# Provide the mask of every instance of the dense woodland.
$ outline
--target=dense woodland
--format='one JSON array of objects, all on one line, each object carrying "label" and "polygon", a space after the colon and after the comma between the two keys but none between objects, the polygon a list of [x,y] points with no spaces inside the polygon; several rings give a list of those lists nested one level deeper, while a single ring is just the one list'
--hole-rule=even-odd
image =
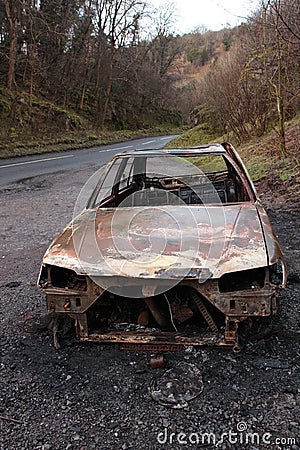
[{"label": "dense woodland", "polygon": [[161,125],[204,124],[215,133],[233,132],[238,139],[244,140],[254,135],[261,135],[271,127],[276,127],[281,151],[285,152],[284,121],[297,115],[299,111],[300,23],[300,0],[261,0],[260,8],[239,27],[213,32],[202,26],[188,34],[181,36],[175,34],[176,12],[170,3],[155,10],[148,1],[130,0],[0,0],[0,114],[2,137],[11,138],[20,134],[37,137],[41,134],[62,133],[88,128],[98,132],[104,129],[140,129]]}]

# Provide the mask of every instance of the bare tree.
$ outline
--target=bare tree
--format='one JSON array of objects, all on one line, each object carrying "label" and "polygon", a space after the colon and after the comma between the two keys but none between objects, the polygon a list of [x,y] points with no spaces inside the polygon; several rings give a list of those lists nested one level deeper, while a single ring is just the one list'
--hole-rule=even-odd
[{"label": "bare tree", "polygon": [[[248,53],[246,68],[248,76],[252,76],[256,83],[254,87],[265,86],[263,99],[268,99],[269,109],[268,114],[271,123],[277,121],[276,131],[278,135],[280,152],[284,157],[286,153],[285,130],[285,117],[292,117],[299,108],[299,68],[300,61],[298,32],[300,19],[300,8],[298,0],[261,0],[260,8],[250,21],[244,45]],[[254,95],[258,96],[258,91],[254,88]]]},{"label": "bare tree", "polygon": [[5,8],[8,21],[9,25],[10,38],[9,59],[9,63],[7,81],[7,85],[10,90],[15,79],[15,70],[17,50],[17,39],[18,9],[17,11],[18,6],[18,2],[14,1],[10,2],[9,0],[5,0]]},{"label": "bare tree", "polygon": [[103,126],[106,116],[110,98],[113,80],[113,74],[116,50],[121,48],[129,44],[129,39],[132,35],[133,32],[136,32],[137,21],[143,16],[146,4],[142,1],[136,0],[112,0],[108,1],[102,0],[97,1],[98,17],[98,25],[101,32],[107,39],[109,52],[108,71],[107,85],[105,91],[105,98],[101,116],[99,122],[101,127]]},{"label": "bare tree", "polygon": [[[283,75],[282,70],[282,44],[280,36],[280,26],[279,11],[281,8],[281,0],[274,0],[274,7],[271,6],[270,0],[266,1],[262,0],[263,29],[264,57],[264,68],[265,76],[267,81],[273,89],[276,97],[278,116],[278,133],[280,141],[280,148],[283,155],[286,155],[285,128],[284,106],[282,92],[283,86],[282,79]],[[276,61],[275,68],[272,67],[272,72],[270,75],[268,64],[268,55],[270,51],[268,44],[267,32],[270,26],[274,28],[275,38],[273,46],[273,51]]]},{"label": "bare tree", "polygon": [[89,70],[90,65],[91,43],[91,27],[92,23],[91,14],[91,6],[92,0],[88,0],[87,4],[83,6],[85,10],[86,32],[86,52],[84,58],[84,68],[82,80],[82,88],[81,92],[80,105],[79,107],[82,111],[83,107],[84,101],[87,83],[88,72]]},{"label": "bare tree", "polygon": [[151,38],[149,48],[150,57],[151,57],[154,70],[157,70],[161,77],[165,76],[172,65],[176,57],[179,53],[179,49],[176,44],[176,40],[174,36],[174,25],[176,10],[175,4],[171,2],[167,2],[154,9],[152,14],[153,30],[151,34]]}]

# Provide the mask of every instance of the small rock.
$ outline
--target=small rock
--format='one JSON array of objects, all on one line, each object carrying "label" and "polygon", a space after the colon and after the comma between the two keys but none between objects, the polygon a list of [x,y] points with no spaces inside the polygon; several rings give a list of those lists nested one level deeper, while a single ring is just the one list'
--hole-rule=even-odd
[{"label": "small rock", "polygon": [[162,423],[163,427],[167,428],[170,424],[170,422],[166,419],[164,418],[162,421]]},{"label": "small rock", "polygon": [[193,346],[188,346],[185,348],[185,352],[188,353],[192,353],[194,349]]}]

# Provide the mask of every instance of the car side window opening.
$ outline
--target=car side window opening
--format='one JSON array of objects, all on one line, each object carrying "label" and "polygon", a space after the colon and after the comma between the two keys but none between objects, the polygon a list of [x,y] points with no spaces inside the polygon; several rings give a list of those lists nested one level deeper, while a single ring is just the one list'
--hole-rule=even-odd
[{"label": "car side window opening", "polygon": [[225,155],[193,155],[189,156],[165,155],[131,155],[117,157],[106,176],[96,196],[95,206],[102,207],[127,207],[156,205],[181,204],[193,205],[242,202],[249,201],[247,189],[235,167]]}]

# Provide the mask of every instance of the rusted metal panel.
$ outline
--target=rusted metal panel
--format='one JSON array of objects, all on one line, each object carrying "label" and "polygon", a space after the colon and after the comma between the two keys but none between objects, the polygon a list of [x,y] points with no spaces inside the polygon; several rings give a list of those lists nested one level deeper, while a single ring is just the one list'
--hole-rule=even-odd
[{"label": "rusted metal panel", "polygon": [[283,277],[283,286],[287,285],[286,284],[287,276],[287,271],[285,262],[283,254],[278,240],[273,228],[271,224],[268,216],[264,208],[259,201],[256,205],[258,211],[261,222],[265,240],[268,259],[268,264],[272,265],[280,259],[282,262],[284,270]]},{"label": "rusted metal panel", "polygon": [[[266,266],[267,260],[264,236],[255,205],[247,204],[227,205],[220,213],[220,208],[212,206],[160,206],[160,210],[165,211],[165,222],[158,224],[155,210],[151,207],[134,208],[136,219],[128,234],[127,229],[132,213],[127,207],[118,212],[118,224],[111,227],[115,209],[106,209],[86,211],[76,219],[73,226],[68,226],[54,241],[44,256],[43,263],[72,269],[78,274],[86,274],[94,276],[120,276],[146,278],[182,278],[192,269],[200,272],[204,267],[212,273],[212,277],[219,277],[224,273],[234,270],[242,270]],[[187,211],[192,209],[196,227],[187,220],[183,232],[179,232],[170,217],[180,215],[184,223]],[[148,242],[151,235],[151,244]]]},{"label": "rusted metal panel", "polygon": [[147,333],[143,334],[142,333],[116,332],[109,332],[107,333],[102,333],[92,334],[82,338],[83,341],[109,343],[132,344],[146,344],[146,343],[157,346],[156,348],[162,348],[169,345],[169,344],[181,346],[185,345],[192,346],[201,346],[205,345],[212,346],[218,345],[219,346],[232,346],[235,342],[234,337],[230,337],[227,341],[220,336],[210,335],[212,336],[197,337],[178,335],[170,333],[163,333],[159,336]]}]

